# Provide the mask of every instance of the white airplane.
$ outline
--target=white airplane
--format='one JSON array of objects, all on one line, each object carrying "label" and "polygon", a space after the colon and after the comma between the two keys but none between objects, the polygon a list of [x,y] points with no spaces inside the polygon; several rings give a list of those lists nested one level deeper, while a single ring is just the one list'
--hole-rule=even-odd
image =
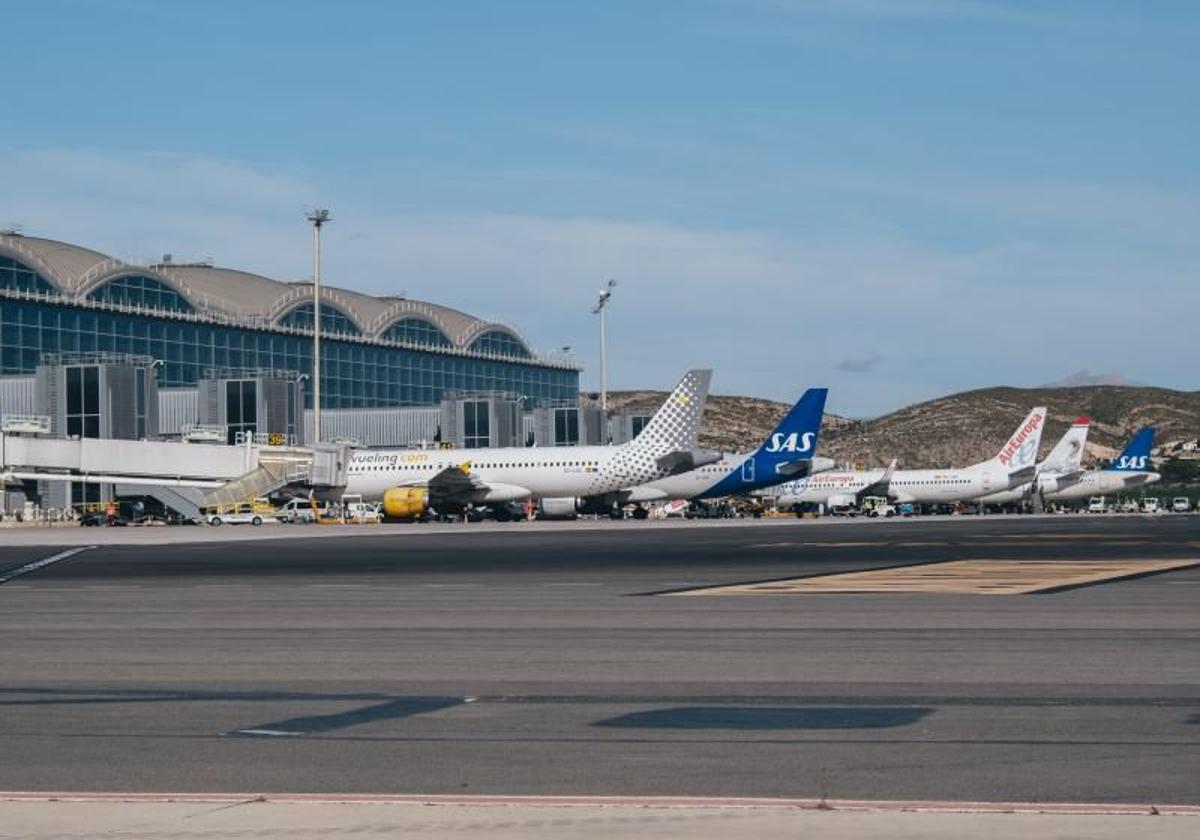
[{"label": "white airplane", "polygon": [[350,456],[346,494],[360,494],[364,500],[382,500],[385,517],[403,519],[422,517],[430,508],[440,511],[459,510],[468,505],[495,505],[534,497],[599,495],[692,469],[717,459],[720,454],[698,451],[696,443],[711,378],[711,370],[691,370],[683,378],[635,440],[619,446],[493,448],[419,451],[399,449],[357,451]]},{"label": "white airplane", "polygon": [[1034,474],[1036,458],[1046,414],[1046,407],[1038,407],[1031,411],[994,458],[962,469],[930,470],[895,470],[895,460],[886,470],[850,471],[830,471],[781,485],[775,498],[779,508],[789,508],[802,503],[822,503],[830,507],[857,506],[865,496],[885,496],[894,501],[905,503],[942,503],[966,500],[1019,486],[1031,480]]},{"label": "white airplane", "polygon": [[985,504],[1012,504],[1040,493],[1044,499],[1053,492],[1064,490],[1079,482],[1085,473],[1082,466],[1082,459],[1091,421],[1089,417],[1079,416],[1043,461],[1037,464],[1034,480],[1016,488],[980,497],[975,501]]},{"label": "white airplane", "polygon": [[1124,492],[1143,485],[1158,482],[1162,476],[1148,468],[1155,432],[1154,426],[1146,426],[1136,432],[1120,455],[1104,469],[1086,471],[1075,484],[1044,494],[1047,500],[1061,501],[1076,500],[1092,496]]},{"label": "white airplane", "polygon": [[[642,485],[594,497],[543,498],[539,503],[539,515],[551,519],[574,519],[580,512],[621,516],[621,509],[625,504],[682,499],[715,498],[743,493],[777,484],[789,479],[832,468],[836,465],[831,459],[814,457],[829,389],[816,388],[807,390],[756,451],[744,453],[721,453],[719,461]],[[645,518],[648,512],[640,506],[635,512],[635,518]]]}]

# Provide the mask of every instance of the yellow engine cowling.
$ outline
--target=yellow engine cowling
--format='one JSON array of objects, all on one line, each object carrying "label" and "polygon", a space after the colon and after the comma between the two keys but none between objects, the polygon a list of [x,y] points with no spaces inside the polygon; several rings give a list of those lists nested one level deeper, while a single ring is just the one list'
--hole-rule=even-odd
[{"label": "yellow engine cowling", "polygon": [[383,497],[383,512],[388,519],[416,519],[421,517],[428,511],[428,490],[421,488],[392,488],[385,491]]}]

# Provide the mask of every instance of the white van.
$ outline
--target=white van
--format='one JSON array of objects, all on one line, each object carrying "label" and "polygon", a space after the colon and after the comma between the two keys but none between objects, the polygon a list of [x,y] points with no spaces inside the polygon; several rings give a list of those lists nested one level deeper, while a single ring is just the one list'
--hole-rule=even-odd
[{"label": "white van", "polygon": [[1155,514],[1162,512],[1162,511],[1159,499],[1155,497],[1149,497],[1142,500],[1142,513]]},{"label": "white van", "polygon": [[1089,513],[1106,513],[1108,509],[1107,499],[1103,496],[1094,496],[1089,499],[1088,510]]},{"label": "white van", "polygon": [[[280,521],[295,524],[310,524],[315,522],[318,518],[310,500],[303,498],[294,498],[276,510],[276,516]],[[318,509],[322,517],[329,515],[326,505],[318,503]]]},{"label": "white van", "polygon": [[1186,513],[1191,510],[1190,499],[1187,497],[1177,497],[1172,500],[1171,511],[1178,513]]}]

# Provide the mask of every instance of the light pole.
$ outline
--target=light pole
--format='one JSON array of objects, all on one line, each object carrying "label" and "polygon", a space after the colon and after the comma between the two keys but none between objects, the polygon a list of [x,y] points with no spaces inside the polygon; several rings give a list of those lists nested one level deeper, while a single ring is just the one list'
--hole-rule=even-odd
[{"label": "light pole", "polygon": [[315,208],[307,213],[306,218],[313,224],[313,291],[314,311],[313,334],[313,374],[314,444],[320,445],[322,437],[321,414],[320,336],[321,332],[320,291],[320,234],[322,226],[331,219],[329,210],[324,208]]},{"label": "light pole", "polygon": [[594,314],[598,314],[600,319],[600,350],[601,372],[601,405],[602,427],[605,431],[605,437],[607,438],[607,424],[608,420],[607,409],[607,370],[605,309],[617,284],[616,280],[610,279],[605,287],[600,290],[597,302],[592,311]]}]

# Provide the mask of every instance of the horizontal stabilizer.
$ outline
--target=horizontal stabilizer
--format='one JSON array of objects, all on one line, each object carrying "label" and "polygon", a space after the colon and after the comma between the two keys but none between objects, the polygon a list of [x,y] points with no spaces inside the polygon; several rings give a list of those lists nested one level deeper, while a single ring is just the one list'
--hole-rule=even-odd
[{"label": "horizontal stabilizer", "polygon": [[720,452],[698,449],[690,449],[686,450],[674,450],[656,459],[656,467],[670,475],[677,475],[719,461],[722,456]]}]

